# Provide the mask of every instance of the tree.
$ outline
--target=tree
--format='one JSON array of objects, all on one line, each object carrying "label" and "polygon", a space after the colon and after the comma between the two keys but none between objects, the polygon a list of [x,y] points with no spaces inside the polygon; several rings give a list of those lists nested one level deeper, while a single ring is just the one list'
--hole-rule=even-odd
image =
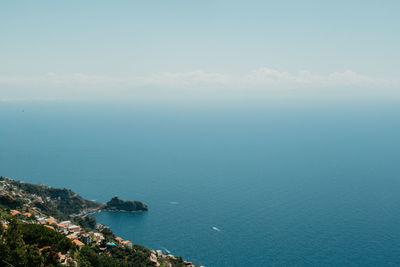
[{"label": "tree", "polygon": [[27,246],[27,251],[26,256],[27,264],[26,266],[30,267],[34,267],[43,266],[43,259],[41,255],[37,246],[35,245],[31,245],[33,246]]},{"label": "tree", "polygon": [[5,235],[4,240],[6,244],[6,251],[7,255],[6,259],[7,261],[15,266],[25,266],[26,262],[25,244],[22,238],[22,236],[17,223],[15,220],[11,220],[8,228]]},{"label": "tree", "polygon": [[42,250],[42,254],[44,254],[44,265],[47,266],[58,266],[59,262],[58,261],[58,256],[57,252],[52,249],[54,248],[48,248],[50,249],[46,249]]}]

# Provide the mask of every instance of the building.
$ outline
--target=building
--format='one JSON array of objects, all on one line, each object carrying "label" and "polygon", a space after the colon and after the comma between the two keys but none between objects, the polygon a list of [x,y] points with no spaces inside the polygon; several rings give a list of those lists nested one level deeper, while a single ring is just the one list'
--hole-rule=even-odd
[{"label": "building", "polygon": [[17,210],[10,210],[12,216],[17,216],[22,214]]},{"label": "building", "polygon": [[46,223],[46,219],[44,218],[38,218],[38,222],[41,224],[45,224]]},{"label": "building", "polygon": [[81,227],[76,225],[71,225],[68,227],[68,231],[71,233],[81,234],[80,233],[81,231]]},{"label": "building", "polygon": [[52,226],[48,225],[44,225],[44,227],[51,229],[55,231],[55,228]]},{"label": "building", "polygon": [[154,263],[156,267],[160,266],[160,263],[159,263],[155,254],[151,253],[150,256],[150,261]]},{"label": "building", "polygon": [[92,233],[92,240],[94,240],[98,246],[99,245],[100,245],[104,239],[105,239],[103,234],[101,233],[99,233],[95,232],[97,233]]},{"label": "building", "polygon": [[71,241],[78,246],[80,248],[84,246],[84,243],[83,243],[77,239],[75,239]]},{"label": "building", "polygon": [[92,238],[90,234],[86,233],[81,236],[82,241],[86,244],[90,244],[92,242]]},{"label": "building", "polygon": [[75,234],[70,234],[66,236],[68,239],[73,240],[77,239],[79,237]]},{"label": "building", "polygon": [[58,224],[63,225],[66,227],[69,227],[71,224],[71,222],[69,221],[63,221]]},{"label": "building", "polygon": [[52,217],[50,217],[46,219],[46,222],[49,224],[57,224],[56,220]]},{"label": "building", "polygon": [[133,246],[132,242],[128,240],[125,240],[121,242],[124,246],[131,248],[133,247]]}]

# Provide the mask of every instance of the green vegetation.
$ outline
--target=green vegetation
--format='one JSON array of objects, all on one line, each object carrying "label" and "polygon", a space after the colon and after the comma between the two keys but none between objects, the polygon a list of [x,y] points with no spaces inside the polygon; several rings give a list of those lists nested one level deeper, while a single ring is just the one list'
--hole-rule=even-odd
[{"label": "green vegetation", "polygon": [[79,217],[75,217],[73,220],[75,223],[86,229],[95,229],[97,222],[95,217],[91,217],[85,216],[86,217],[77,216]]},{"label": "green vegetation", "polygon": [[[33,224],[25,223],[18,219],[14,218],[9,221],[8,228],[0,227],[0,261],[3,261],[0,266],[4,266],[5,263],[11,264],[17,267],[22,266],[61,266],[58,254],[72,254],[79,266],[90,267],[127,266],[135,266],[142,267],[155,265],[149,259],[151,250],[135,244],[132,248],[124,247],[110,247],[104,252],[96,245],[82,247],[80,250],[67,238],[63,235],[51,229],[45,227],[39,224]],[[103,232],[109,238],[113,238],[114,234],[106,228]]]},{"label": "green vegetation", "polygon": [[115,236],[115,235],[110,229],[106,228],[102,230],[101,233],[102,233],[104,237],[106,242],[110,242],[114,240]]},{"label": "green vegetation", "polygon": [[92,248],[88,246],[83,247],[79,252],[78,260],[80,266],[96,266],[102,267],[135,266],[140,267],[155,266],[149,259],[150,255],[150,251],[146,248],[134,244],[133,248],[128,248],[112,247],[108,249],[107,254],[99,254],[97,247]]},{"label": "green vegetation", "polygon": [[[0,259],[4,262],[4,261],[15,266],[60,266],[58,259],[58,253],[60,252],[65,254],[70,250],[74,250],[75,247],[70,240],[63,235],[57,232],[47,228],[41,225],[24,223],[16,218],[9,221],[8,228],[6,229],[2,226],[0,230]],[[41,247],[43,251],[39,251]]]},{"label": "green vegetation", "polygon": [[[61,219],[67,219],[68,215],[77,214],[88,210],[101,208],[104,204],[98,202],[86,200],[79,195],[68,189],[62,188],[53,188],[48,186],[31,184],[15,181],[10,179],[6,181],[25,193],[35,196],[36,198],[32,200],[32,204],[47,214]],[[14,209],[21,206],[25,203],[19,199],[4,196],[0,198],[0,204]],[[6,178],[0,176],[0,181],[4,181]]]},{"label": "green vegetation", "polygon": [[17,200],[12,198],[8,196],[0,196],[0,205],[1,207],[5,207],[9,208],[14,209],[18,207],[21,207],[24,203],[23,201]]}]

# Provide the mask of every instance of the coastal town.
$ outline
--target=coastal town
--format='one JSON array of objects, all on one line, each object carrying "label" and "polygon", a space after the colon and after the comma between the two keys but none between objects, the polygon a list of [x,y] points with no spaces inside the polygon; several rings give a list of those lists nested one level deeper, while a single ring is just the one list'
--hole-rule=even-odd
[{"label": "coastal town", "polygon": [[[0,219],[2,231],[6,231],[12,221],[17,220],[25,225],[33,224],[42,226],[63,236],[70,240],[74,249],[70,249],[65,253],[57,252],[57,259],[60,265],[75,266],[79,266],[77,259],[80,250],[86,246],[94,249],[100,255],[109,256],[118,249],[122,251],[135,251],[136,245],[131,241],[115,235],[108,227],[102,224],[96,223],[94,218],[85,217],[71,216],[69,220],[62,220],[44,213],[39,207],[43,207],[47,202],[51,201],[51,196],[44,197],[38,194],[28,193],[19,187],[24,182],[18,182],[6,177],[0,177],[0,203],[3,208],[1,211]],[[184,261],[180,258],[168,253],[165,253],[161,250],[145,250],[148,251],[148,261],[152,264],[149,266],[164,267],[182,266],[195,267],[193,263],[188,261]],[[52,247],[47,245],[38,248],[41,254]],[[18,206],[18,208],[8,208],[6,207]],[[44,185],[34,185],[40,188]],[[177,266],[177,262],[182,263]]]}]

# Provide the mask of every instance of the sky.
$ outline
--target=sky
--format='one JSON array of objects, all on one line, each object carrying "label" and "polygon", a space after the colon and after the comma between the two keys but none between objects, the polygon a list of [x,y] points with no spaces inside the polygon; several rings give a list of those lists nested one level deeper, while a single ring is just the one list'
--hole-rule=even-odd
[{"label": "sky", "polygon": [[266,97],[274,95],[295,96],[300,98],[342,96],[352,98],[365,95],[391,97],[399,95],[400,87],[400,0],[362,1],[351,0],[323,1],[304,0],[300,1],[237,1],[233,0],[195,1],[162,0],[158,1],[74,1],[12,1],[0,0],[0,101],[47,99],[148,98],[217,99],[256,97]]}]

